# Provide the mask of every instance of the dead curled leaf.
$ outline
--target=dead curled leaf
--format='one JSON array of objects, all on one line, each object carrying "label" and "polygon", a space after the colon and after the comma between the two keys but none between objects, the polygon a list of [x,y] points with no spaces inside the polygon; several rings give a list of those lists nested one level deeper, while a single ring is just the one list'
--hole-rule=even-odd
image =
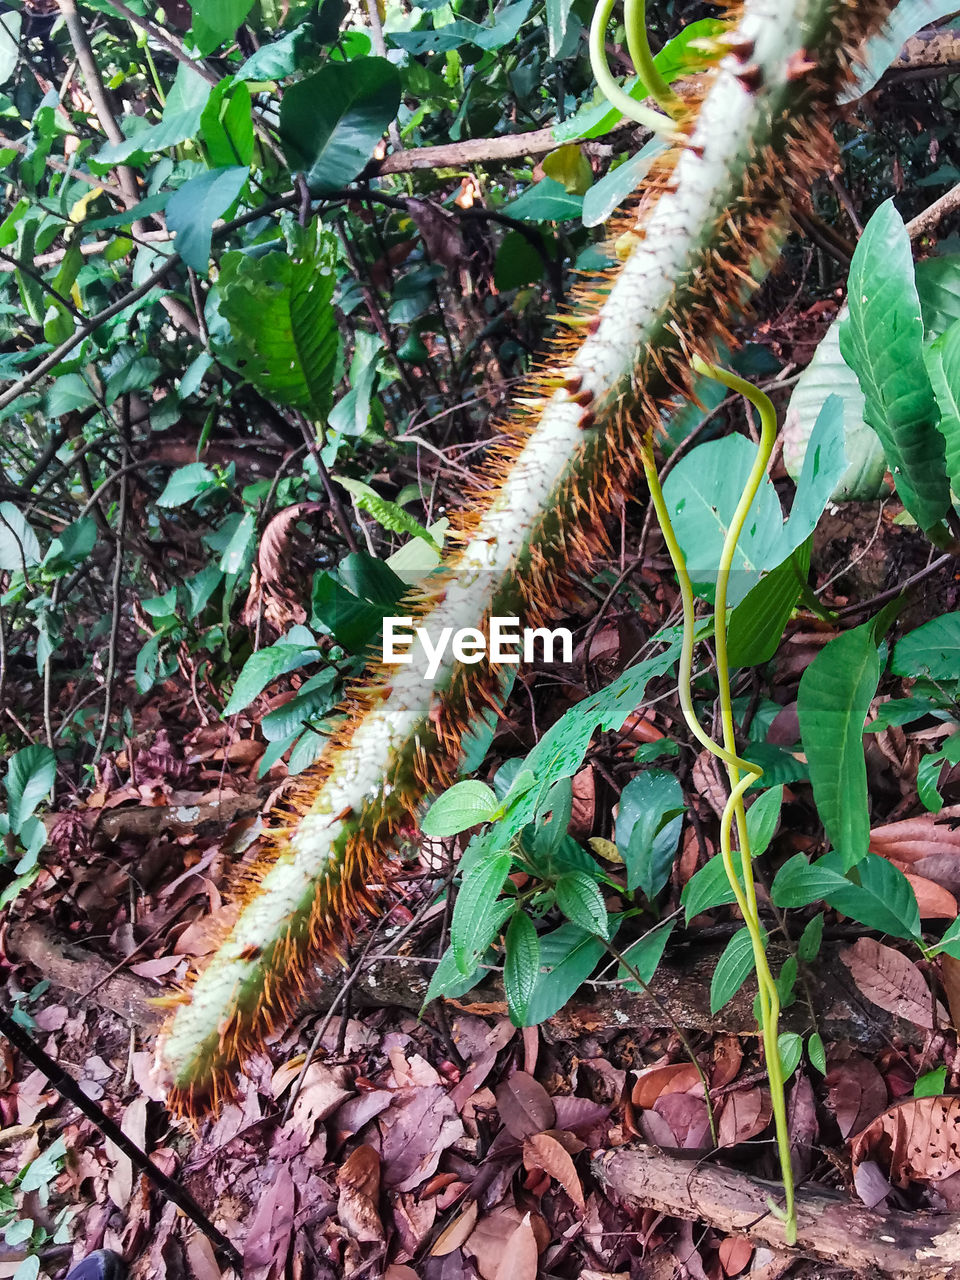
[{"label": "dead curled leaf", "polygon": [[654,1066],[637,1072],[637,1079],[633,1087],[631,1097],[634,1106],[646,1109],[652,1108],[662,1093],[682,1093],[700,1084],[700,1076],[695,1066],[691,1063],[676,1063]]},{"label": "dead curled leaf", "polygon": [[519,1140],[554,1127],[556,1119],[554,1104],[542,1085],[525,1072],[516,1071],[496,1089],[497,1106],[504,1124],[510,1135]]},{"label": "dead curled leaf", "polygon": [[439,1236],[431,1252],[431,1256],[438,1257],[444,1256],[461,1247],[471,1235],[477,1222],[479,1207],[477,1201],[471,1201],[458,1216]]},{"label": "dead curled leaf", "polygon": [[[509,1256],[508,1247],[525,1216],[517,1208],[509,1207],[496,1210],[480,1219],[464,1247],[464,1251],[472,1257],[483,1280],[498,1280],[498,1273],[504,1258]],[[538,1252],[542,1252],[550,1243],[551,1233],[546,1221],[538,1214],[528,1214]],[[520,1280],[519,1276],[508,1270],[506,1274],[509,1280]],[[530,1274],[530,1280],[537,1274],[535,1270]]]},{"label": "dead curled leaf", "polygon": [[338,1217],[344,1228],[359,1242],[381,1241],[385,1237],[377,1203],[380,1189],[380,1156],[371,1146],[360,1146],[354,1150],[339,1169],[337,1175],[337,1183],[340,1193],[338,1204]]},{"label": "dead curled leaf", "polygon": [[538,1244],[531,1220],[531,1215],[527,1212],[506,1243],[502,1257],[496,1272],[495,1280],[536,1280],[539,1254]]},{"label": "dead curled leaf", "polygon": [[864,1128],[885,1108],[889,1100],[886,1084],[876,1066],[861,1054],[851,1052],[845,1059],[832,1061],[824,1082],[828,1092],[828,1098],[842,1136],[846,1138]]},{"label": "dead curled leaf", "polygon": [[897,1185],[904,1186],[910,1183],[939,1181],[960,1173],[960,1097],[935,1096],[908,1099],[886,1110],[851,1141],[851,1156],[854,1167],[867,1160],[873,1160]]},{"label": "dead curled leaf", "polygon": [[[856,985],[867,1000],[888,1012],[927,1029],[933,1029],[934,1000],[919,967],[898,951],[865,936],[840,953],[840,959],[849,970]],[[947,1011],[936,1001],[937,1019],[941,1025],[948,1020]]]},{"label": "dead curled leaf", "polygon": [[769,1093],[758,1086],[742,1092],[735,1092],[728,1095],[724,1102],[719,1121],[718,1142],[720,1147],[734,1146],[754,1138],[766,1128],[772,1116],[772,1110]]}]

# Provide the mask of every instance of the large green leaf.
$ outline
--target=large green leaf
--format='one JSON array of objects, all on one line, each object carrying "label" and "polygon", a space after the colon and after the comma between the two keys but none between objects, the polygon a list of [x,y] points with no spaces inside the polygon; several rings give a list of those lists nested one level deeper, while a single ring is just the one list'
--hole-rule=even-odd
[{"label": "large green leaf", "polygon": [[880,665],[872,627],[869,623],[843,634],[828,644],[804,672],[798,691],[798,712],[801,734],[819,815],[829,837],[848,868],[857,864],[867,855],[870,829],[866,772],[863,744],[864,723],[879,681]]},{"label": "large green leaf", "polygon": [[916,264],[915,274],[926,340],[936,339],[960,319],[960,253],[926,258]]},{"label": "large green leaf", "polygon": [[280,132],[292,166],[303,170],[311,191],[322,192],[342,187],[355,178],[371,157],[374,147],[396,115],[400,101],[401,84],[398,70],[384,58],[369,57],[348,63],[330,62],[314,74],[290,86],[284,93],[280,115]]},{"label": "large green leaf", "polygon": [[830,496],[835,501],[875,499],[883,492],[886,460],[881,443],[875,431],[864,421],[865,401],[856,375],[843,359],[840,349],[840,326],[848,314],[845,307],[820,342],[810,363],[800,376],[790,398],[782,434],[784,460],[788,473],[797,481],[804,464],[813,431],[823,407],[829,397],[836,396],[842,403],[842,426],[847,466]]},{"label": "large green leaf", "polygon": [[725,1006],[739,990],[754,968],[754,961],[751,937],[745,925],[737,931],[729,941],[715,968],[711,983],[710,998],[711,1013],[716,1013]]},{"label": "large green leaf", "polygon": [[7,814],[10,832],[15,835],[19,834],[24,824],[53,787],[56,775],[56,756],[46,745],[32,745],[18,751],[9,758],[4,784],[7,796]]},{"label": "large green leaf", "polygon": [[321,423],[329,411],[339,347],[339,335],[332,301],[335,285],[336,237],[315,224],[299,234],[293,233],[290,253],[270,252],[257,259],[240,253],[225,254],[220,267],[220,310],[228,322],[238,355],[237,364],[245,376],[271,401],[301,411]]},{"label": "large green leaf", "polygon": [[840,345],[844,358],[857,374],[865,399],[865,418],[879,435],[902,502],[924,531],[938,526],[949,506],[949,488],[945,471],[943,438],[937,428],[939,413],[922,356],[923,330],[909,235],[891,199],[881,206],[867,224],[856,249],[848,280],[849,318],[840,329]]},{"label": "large green leaf", "polygon": [[248,169],[242,165],[208,171],[190,180],[170,196],[166,209],[166,218],[169,229],[175,233],[177,250],[185,263],[199,273],[206,275],[209,264],[213,223],[229,209],[240,196],[249,175]]},{"label": "large green leaf", "polygon": [[[606,949],[602,939],[572,924],[564,924],[552,932],[540,937],[540,973],[527,1006],[525,1024],[529,1026],[540,1025],[563,1007],[592,972]],[[610,937],[614,938],[619,921],[610,924]]]},{"label": "large green leaf", "polygon": [[933,619],[905,635],[896,645],[891,666],[894,674],[910,677],[926,677],[936,680],[956,681],[960,676],[960,612],[953,612]]},{"label": "large green leaf", "polygon": [[211,167],[249,166],[253,157],[254,139],[250,91],[244,82],[234,82],[228,77],[214,87],[201,116],[201,130]]},{"label": "large green leaf", "polygon": [[732,667],[749,667],[767,662],[774,654],[808,577],[813,535],[797,550],[752,588],[732,612],[728,624],[728,654]]},{"label": "large green leaf", "polygon": [[[834,886],[823,896],[829,905],[870,928],[904,938],[920,938],[919,908],[913,888],[902,872],[886,859],[872,853],[859,863],[853,873],[858,883],[851,881],[841,886]],[[825,869],[830,866],[839,871],[843,865],[839,851],[834,850],[819,861]]]},{"label": "large green leaf", "polygon": [[205,56],[213,51],[226,39],[233,36],[239,26],[243,23],[252,7],[253,0],[197,0],[193,5],[193,24],[192,33],[200,55]]},{"label": "large green leaf", "polygon": [[40,544],[32,528],[16,506],[9,502],[0,502],[0,571],[16,573],[25,570],[38,563],[40,556]]},{"label": "large green leaf", "polygon": [[654,899],[667,883],[680,837],[684,807],[682,788],[675,774],[661,769],[651,769],[642,772],[628,783],[621,795],[616,825],[616,842],[627,869],[627,887],[631,891],[639,887],[649,900]]},{"label": "large green leaf", "polygon": [[945,443],[945,459],[947,474],[955,493],[960,494],[960,319],[930,345],[924,348],[924,357],[927,370],[940,412],[939,428]]}]

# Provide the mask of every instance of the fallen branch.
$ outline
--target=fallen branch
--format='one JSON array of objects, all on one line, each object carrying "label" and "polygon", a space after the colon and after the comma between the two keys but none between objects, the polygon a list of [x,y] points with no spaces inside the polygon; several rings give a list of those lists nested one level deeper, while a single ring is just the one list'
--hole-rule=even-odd
[{"label": "fallen branch", "polygon": [[[842,1194],[802,1187],[797,1190],[797,1252],[803,1256],[824,1260],[872,1276],[879,1272],[903,1280],[958,1280],[960,1276],[960,1215],[893,1211],[883,1214],[868,1210]],[[643,1208],[650,1208],[669,1216],[704,1222],[722,1231],[738,1233],[778,1249],[785,1248],[784,1226],[768,1208],[767,1199],[777,1197],[781,1187],[717,1165],[705,1165],[663,1154],[654,1148],[634,1146],[615,1149],[593,1158],[592,1171],[610,1192]]]}]

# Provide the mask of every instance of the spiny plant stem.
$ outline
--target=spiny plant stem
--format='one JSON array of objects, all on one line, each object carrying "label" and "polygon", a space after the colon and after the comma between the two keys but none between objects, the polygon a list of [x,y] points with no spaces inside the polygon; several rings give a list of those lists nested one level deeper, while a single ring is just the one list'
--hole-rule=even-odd
[{"label": "spiny plant stem", "polygon": [[[757,455],[724,540],[716,578],[714,631],[723,746],[713,741],[700,724],[693,705],[692,676],[695,618],[694,595],[685,557],[676,537],[650,448],[644,450],[643,464],[654,508],[678,579],[683,613],[683,642],[678,674],[679,703],[691,732],[708,751],[726,764],[730,790],[720,824],[720,857],[749,935],[758,982],[760,1023],[768,1074],[785,1198],[785,1232],[788,1244],[796,1243],[796,1214],[782,1063],[779,1052],[779,996],[765,952],[765,934],[759,916],[743,795],[763,771],[737,754],[730,679],[726,619],[729,578],[737,546],[751,506],[765,474],[776,436],[776,412],[770,399],[751,384],[694,356],[691,366],[696,373],[712,377],[731,390],[745,396],[760,411],[761,435]],[[740,875],[734,863],[731,838],[734,820],[737,827]]]}]

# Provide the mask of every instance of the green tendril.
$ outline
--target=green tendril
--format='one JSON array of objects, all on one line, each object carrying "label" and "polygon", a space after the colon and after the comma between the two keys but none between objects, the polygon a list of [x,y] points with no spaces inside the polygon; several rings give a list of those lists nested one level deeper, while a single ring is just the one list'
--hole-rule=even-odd
[{"label": "green tendril", "polygon": [[[796,1212],[782,1063],[779,1052],[779,994],[766,956],[764,931],[759,916],[743,795],[763,771],[737,754],[727,642],[727,602],[730,572],[742,530],[769,463],[776,435],[776,412],[769,398],[742,378],[694,357],[691,363],[694,372],[712,377],[730,390],[745,396],[759,411],[762,432],[756,458],[724,540],[716,577],[714,635],[723,745],[716,743],[700,725],[693,705],[692,671],[695,636],[695,600],[685,558],[673,528],[649,444],[644,450],[643,465],[654,507],[680,586],[683,620],[683,639],[678,675],[678,694],[683,714],[693,736],[727,767],[730,792],[720,823],[720,854],[729,883],[748,930],[758,982],[761,1032],[768,1072],[786,1206],[783,1216],[787,1244],[796,1242]],[[732,827],[736,822],[740,876],[735,865],[732,846]],[[779,1218],[781,1212],[771,1205]]]},{"label": "green tendril", "polygon": [[649,42],[646,24],[646,0],[624,0],[624,17],[628,50],[638,76],[648,91],[663,111],[675,119],[682,105],[680,100],[656,68]]},{"label": "green tendril", "polygon": [[[674,137],[675,131],[673,119],[638,102],[623,90],[610,71],[605,48],[606,32],[616,0],[601,0],[595,9],[590,31],[589,46],[591,66],[598,85],[606,98],[622,115],[634,121],[657,135]],[[652,58],[644,31],[641,42],[652,67]],[[674,102],[678,101],[654,69],[654,74]],[[644,83],[656,99],[660,101],[656,91],[644,77]],[[639,0],[639,11],[642,16],[644,10],[644,0]],[[633,0],[633,9],[637,8],[638,0]],[[628,41],[631,39],[628,25]]]}]

